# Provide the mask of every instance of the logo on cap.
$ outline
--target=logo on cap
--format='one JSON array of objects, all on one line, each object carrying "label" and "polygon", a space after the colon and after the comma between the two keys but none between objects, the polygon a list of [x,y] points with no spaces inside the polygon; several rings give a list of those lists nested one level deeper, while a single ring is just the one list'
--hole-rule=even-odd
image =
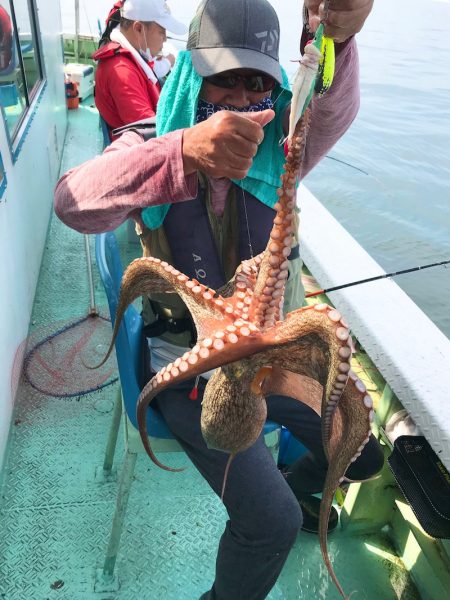
[{"label": "logo on cap", "polygon": [[165,2],[163,8],[163,9],[165,13],[170,15],[171,13],[171,11],[167,3],[168,2]]},{"label": "logo on cap", "polygon": [[263,53],[270,52],[274,50],[278,42],[278,32],[275,28],[274,30],[255,33],[255,38],[262,40],[261,45],[260,51]]}]

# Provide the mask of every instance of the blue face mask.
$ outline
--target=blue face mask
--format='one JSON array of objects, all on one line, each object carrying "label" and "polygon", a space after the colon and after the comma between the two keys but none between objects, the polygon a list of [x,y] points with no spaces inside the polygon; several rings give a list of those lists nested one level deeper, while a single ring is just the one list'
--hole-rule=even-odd
[{"label": "blue face mask", "polygon": [[201,99],[199,99],[198,103],[196,119],[196,124],[206,120],[218,111],[227,110],[235,112],[259,112],[268,109],[273,109],[274,105],[270,97],[266,97],[258,103],[241,108],[237,108],[229,105],[219,105],[211,103]]},{"label": "blue face mask", "polygon": [[140,54],[144,60],[150,61],[154,60],[153,59],[149,46],[148,48],[148,44],[146,36],[145,28],[145,26],[143,30],[144,36],[144,44],[145,48],[144,49],[140,48],[139,51]]}]

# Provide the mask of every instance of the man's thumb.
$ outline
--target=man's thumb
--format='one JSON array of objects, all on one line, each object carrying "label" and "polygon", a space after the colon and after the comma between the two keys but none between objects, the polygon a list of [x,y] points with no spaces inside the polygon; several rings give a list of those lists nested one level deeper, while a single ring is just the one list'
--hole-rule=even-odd
[{"label": "man's thumb", "polygon": [[267,124],[274,118],[275,114],[274,110],[270,109],[267,109],[262,111],[256,112],[251,112],[239,113],[244,117],[256,123],[257,123],[263,127]]}]

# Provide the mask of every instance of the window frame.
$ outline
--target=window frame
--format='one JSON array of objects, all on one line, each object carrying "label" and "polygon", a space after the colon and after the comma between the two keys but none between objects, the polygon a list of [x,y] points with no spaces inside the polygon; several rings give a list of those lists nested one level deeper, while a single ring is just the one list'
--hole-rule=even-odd
[{"label": "window frame", "polygon": [[0,179],[0,202],[2,199],[7,186],[7,179],[6,170],[3,162],[1,152],[0,155],[0,173],[4,173],[2,179]]},{"label": "window frame", "polygon": [[42,50],[41,33],[37,12],[36,0],[26,0],[30,25],[34,48],[34,54],[39,76],[39,78],[31,90],[28,89],[23,55],[21,50],[14,4],[14,0],[8,0],[10,15],[13,26],[13,43],[16,45],[18,66],[24,84],[25,102],[25,106],[14,128],[13,135],[9,129],[3,107],[1,112],[3,119],[8,143],[12,159],[14,163],[17,161],[22,147],[29,131],[31,123],[34,117],[47,84],[47,80]]}]

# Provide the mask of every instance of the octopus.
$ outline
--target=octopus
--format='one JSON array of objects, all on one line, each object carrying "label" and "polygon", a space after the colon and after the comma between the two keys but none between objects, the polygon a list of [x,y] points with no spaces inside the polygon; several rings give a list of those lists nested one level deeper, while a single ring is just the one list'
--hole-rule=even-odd
[{"label": "octopus", "polygon": [[[261,434],[267,415],[266,397],[273,393],[291,396],[307,404],[321,416],[323,444],[329,465],[322,495],[319,522],[319,539],[323,560],[332,579],[343,598],[347,598],[334,572],[327,549],[327,526],[335,491],[344,480],[347,469],[360,455],[369,438],[374,414],[372,400],[364,384],[352,371],[350,363],[352,352],[349,325],[340,313],[329,304],[319,303],[303,307],[283,315],[283,299],[293,238],[293,227],[297,180],[301,166],[311,114],[308,108],[295,125],[288,139],[288,152],[275,207],[276,212],[267,247],[263,253],[240,264],[232,280],[218,291],[209,288],[195,279],[191,279],[169,264],[154,257],[135,259],[124,272],[111,346],[105,360],[111,351],[121,320],[128,305],[142,294],[161,293],[177,293],[182,299],[191,313],[197,332],[197,341],[194,347],[158,372],[144,387],[137,401],[137,416],[142,442],[149,457],[160,468],[175,471],[160,462],[152,450],[146,431],[147,408],[155,396],[168,387],[215,369],[206,386],[202,403],[201,427],[206,445],[230,454],[227,470],[233,457],[251,447]],[[304,394],[306,380],[314,383],[311,389],[320,389],[320,393]]]}]

